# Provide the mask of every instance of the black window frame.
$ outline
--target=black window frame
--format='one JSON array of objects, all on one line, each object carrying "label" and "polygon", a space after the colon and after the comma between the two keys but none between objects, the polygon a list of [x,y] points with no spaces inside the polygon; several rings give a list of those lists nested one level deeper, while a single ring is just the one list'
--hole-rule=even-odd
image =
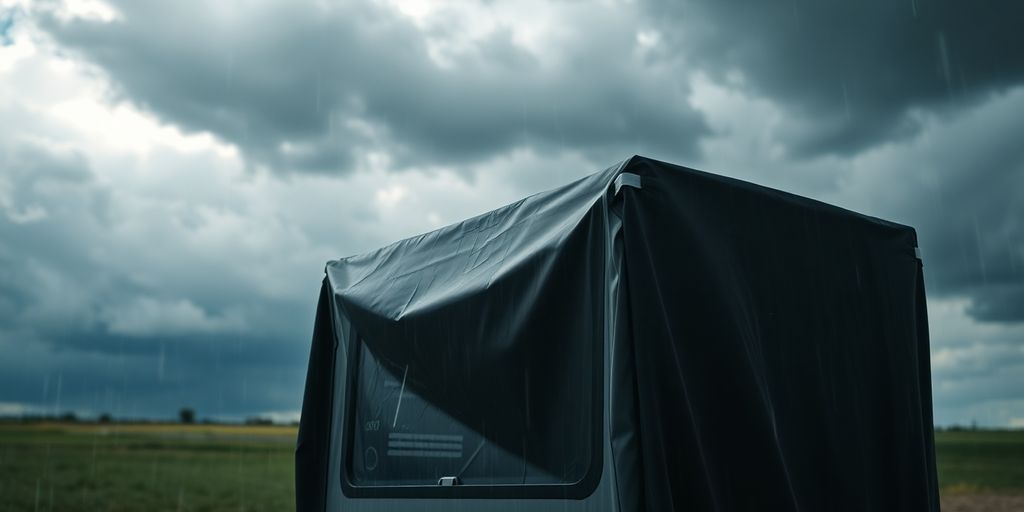
[{"label": "black window frame", "polygon": [[454,498],[475,499],[563,499],[582,500],[592,495],[597,488],[603,472],[604,452],[604,430],[603,426],[604,404],[604,342],[600,340],[594,348],[593,373],[592,435],[590,464],[583,477],[578,482],[553,484],[474,484],[450,486],[430,485],[355,485],[350,478],[353,458],[351,449],[354,444],[358,371],[364,343],[363,338],[353,329],[347,357],[346,387],[341,420],[342,424],[340,482],[343,494],[349,498],[403,498],[450,499]]}]

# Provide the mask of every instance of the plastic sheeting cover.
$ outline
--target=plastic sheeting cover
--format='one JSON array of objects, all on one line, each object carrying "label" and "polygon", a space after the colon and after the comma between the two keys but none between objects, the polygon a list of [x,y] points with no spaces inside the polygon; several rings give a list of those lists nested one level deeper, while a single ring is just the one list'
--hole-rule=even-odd
[{"label": "plastic sheeting cover", "polygon": [[[927,327],[922,274],[913,229],[778,191],[635,156],[596,175],[457,224],[362,255],[329,262],[317,317],[297,452],[298,510],[323,510],[323,495],[339,483],[325,480],[331,413],[329,396],[335,386],[333,348],[344,333],[334,332],[332,317],[344,317],[369,351],[393,369],[416,375],[406,382],[419,398],[535,471],[572,481],[597,467],[599,450],[612,450],[615,470],[598,476],[613,479],[620,498],[607,509],[687,510],[937,510]],[[623,171],[641,176],[642,188],[624,187],[614,195],[614,179]],[[600,410],[610,407],[611,439],[601,439]],[[602,357],[605,340],[614,340],[614,362]],[[610,364],[612,379],[606,394],[598,383]]]}]

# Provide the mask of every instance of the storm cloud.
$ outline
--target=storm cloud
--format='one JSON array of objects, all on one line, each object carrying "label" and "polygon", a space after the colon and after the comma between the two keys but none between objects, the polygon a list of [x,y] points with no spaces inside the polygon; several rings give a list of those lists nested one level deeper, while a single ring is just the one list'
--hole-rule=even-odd
[{"label": "storm cloud", "polygon": [[313,313],[324,262],[423,232],[563,183],[638,153],[772,186],[914,226],[919,232],[930,302],[936,421],[1001,425],[1024,421],[1024,162],[1024,62],[1020,7],[1007,1],[971,6],[940,0],[841,2],[654,1],[640,2],[219,2],[0,0],[0,296],[0,413],[80,411],[85,414],[168,417],[187,404],[203,415],[236,419],[260,413],[292,418],[299,407]]},{"label": "storm cloud", "polygon": [[697,0],[685,2],[655,0],[647,3],[647,10],[677,51],[690,55],[696,65],[722,79],[730,73],[741,73],[754,91],[786,106],[788,112],[798,120],[785,135],[796,153],[803,156],[825,153],[853,154],[877,144],[914,135],[923,127],[914,112],[925,110],[955,116],[964,107],[1019,84],[1024,76],[1024,54],[1010,49],[1024,47],[1024,34],[1017,23],[1024,15],[1024,5],[1007,0],[970,5],[950,0],[910,0],[903,2],[869,0],[860,2],[787,0],[766,2]]},{"label": "storm cloud", "polygon": [[400,164],[443,164],[477,160],[520,146],[542,151],[569,147],[597,150],[617,146],[616,159],[626,151],[624,142],[641,142],[644,146],[690,152],[704,125],[687,102],[687,77],[676,62],[650,67],[637,58],[636,30],[607,12],[597,15],[582,6],[567,6],[563,14],[587,29],[559,37],[538,53],[516,42],[512,28],[501,26],[466,45],[456,42],[469,20],[440,15],[419,25],[382,4],[348,2],[324,4],[257,3],[208,9],[189,2],[114,2],[120,16],[115,21],[45,18],[45,26],[62,45],[104,68],[116,83],[118,96],[190,130],[210,131],[241,148],[245,155],[275,171],[347,172],[356,153],[385,149]]}]

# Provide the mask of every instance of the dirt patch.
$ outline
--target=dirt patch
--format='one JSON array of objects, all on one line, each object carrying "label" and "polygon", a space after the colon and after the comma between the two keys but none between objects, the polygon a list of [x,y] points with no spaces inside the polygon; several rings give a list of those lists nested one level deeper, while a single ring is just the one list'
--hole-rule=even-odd
[{"label": "dirt patch", "polygon": [[971,493],[973,494],[950,494],[941,496],[941,511],[946,512],[1024,512],[1024,494]]}]

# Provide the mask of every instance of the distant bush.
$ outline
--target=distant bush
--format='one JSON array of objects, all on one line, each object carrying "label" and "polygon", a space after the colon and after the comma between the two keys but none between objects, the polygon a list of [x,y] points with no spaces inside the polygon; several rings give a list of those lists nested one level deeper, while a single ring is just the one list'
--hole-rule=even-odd
[{"label": "distant bush", "polygon": [[195,422],[195,411],[191,408],[182,408],[179,412],[179,419],[182,424],[191,424]]}]

